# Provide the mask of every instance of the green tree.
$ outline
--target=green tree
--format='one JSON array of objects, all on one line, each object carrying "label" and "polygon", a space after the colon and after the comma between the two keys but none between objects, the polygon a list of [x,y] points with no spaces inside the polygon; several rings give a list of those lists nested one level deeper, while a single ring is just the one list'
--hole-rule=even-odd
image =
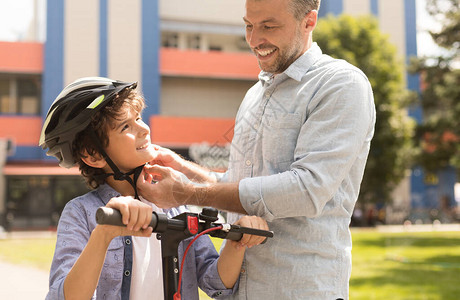
[{"label": "green tree", "polygon": [[443,53],[436,57],[412,58],[410,71],[420,74],[423,83],[420,98],[420,104],[423,110],[423,119],[417,129],[417,137],[422,150],[417,162],[430,172],[435,172],[444,167],[453,166],[460,170],[460,43],[460,0],[427,0],[427,11],[443,26],[439,32],[430,32],[435,43],[444,49]]},{"label": "green tree", "polygon": [[402,60],[397,57],[396,48],[388,41],[388,37],[379,30],[376,19],[370,16],[354,17],[342,15],[338,17],[329,16],[319,21],[314,38],[325,53],[334,57],[344,59],[362,70],[368,77],[373,89],[376,108],[376,120],[375,133],[364,175],[359,202],[391,202],[391,192],[406,175],[406,171],[411,167],[412,157],[414,153],[413,140],[415,129],[415,121],[408,116],[406,108],[415,98],[414,94],[405,88],[404,73]]}]

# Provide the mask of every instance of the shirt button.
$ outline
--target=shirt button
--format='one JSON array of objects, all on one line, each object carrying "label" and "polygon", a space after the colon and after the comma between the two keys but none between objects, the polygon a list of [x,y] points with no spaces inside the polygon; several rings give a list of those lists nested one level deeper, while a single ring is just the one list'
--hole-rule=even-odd
[{"label": "shirt button", "polygon": [[251,161],[250,160],[246,160],[245,164],[248,166],[252,165],[251,164]]},{"label": "shirt button", "polygon": [[130,271],[129,270],[125,270],[124,274],[126,277],[130,276]]},{"label": "shirt button", "polygon": [[245,272],[245,269],[243,267],[240,272],[242,274],[246,273]]},{"label": "shirt button", "polygon": [[126,239],[125,242],[128,246],[129,245],[131,244],[131,240],[130,239]]}]

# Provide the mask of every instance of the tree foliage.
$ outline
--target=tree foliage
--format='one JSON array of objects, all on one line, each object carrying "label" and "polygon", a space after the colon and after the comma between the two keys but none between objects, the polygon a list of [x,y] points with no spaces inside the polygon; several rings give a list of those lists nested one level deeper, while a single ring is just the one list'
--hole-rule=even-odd
[{"label": "tree foliage", "polygon": [[407,170],[411,167],[412,157],[414,152],[413,141],[415,122],[407,114],[406,108],[416,96],[405,88],[403,61],[397,57],[396,48],[388,41],[388,37],[379,31],[377,21],[372,16],[354,17],[342,15],[338,17],[329,16],[319,21],[315,34],[314,39],[325,53],[334,57],[344,59],[362,70],[368,77],[373,89],[377,116],[374,136],[361,188],[360,201],[369,202],[388,202],[392,191],[405,176]]},{"label": "tree foliage", "polygon": [[446,50],[441,56],[433,57],[413,58],[411,64],[411,71],[420,74],[423,82],[420,101],[423,111],[423,120],[417,128],[417,136],[422,148],[418,163],[431,172],[435,172],[441,168],[449,166],[453,166],[460,170],[460,4],[460,0],[427,0],[427,10],[436,20],[442,24],[442,29],[437,32],[430,32],[433,39],[437,44]]}]

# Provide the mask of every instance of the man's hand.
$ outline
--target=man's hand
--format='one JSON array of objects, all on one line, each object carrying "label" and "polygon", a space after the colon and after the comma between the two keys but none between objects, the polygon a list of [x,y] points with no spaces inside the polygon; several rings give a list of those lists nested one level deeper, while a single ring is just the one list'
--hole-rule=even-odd
[{"label": "man's hand", "polygon": [[[255,216],[244,216],[234,223],[236,225],[241,225],[239,226],[263,230],[269,230],[267,222],[263,219],[259,217]],[[240,241],[229,241],[238,249],[245,247],[250,248],[254,246],[262,243],[267,237],[258,236],[254,235],[244,234]]]},{"label": "man's hand", "polygon": [[[240,241],[235,241],[227,240],[225,245],[220,254],[217,265],[218,273],[222,281],[226,288],[232,288],[239,277],[245,253],[246,247],[250,248],[263,242],[265,237],[244,234]],[[268,226],[265,220],[261,219],[260,217],[250,216],[244,216],[234,224],[246,227],[250,227],[255,229],[268,230]]]},{"label": "man's hand", "polygon": [[[169,167],[165,167],[157,165],[146,165],[142,174],[138,180],[137,185],[140,195],[157,206],[166,209],[183,205],[188,203],[188,201],[193,195],[194,191],[192,182],[184,175],[177,171]],[[156,182],[153,185],[152,182]]]},{"label": "man's hand", "polygon": [[151,165],[157,165],[167,167],[169,167],[182,173],[188,178],[194,182],[203,183],[214,183],[217,181],[215,175],[209,169],[202,167],[195,163],[186,160],[176,153],[169,149],[161,147],[157,145],[153,145],[155,152],[155,157],[148,163]]},{"label": "man's hand", "polygon": [[186,205],[210,206],[219,209],[243,214],[247,214],[240,202],[239,197],[238,182],[230,183],[216,183],[205,181],[202,183],[191,182],[186,175],[171,168],[157,165],[151,166],[147,164],[137,182],[137,187],[141,196],[160,207],[166,209]]},{"label": "man's hand", "polygon": [[122,216],[122,221],[127,227],[120,226],[100,225],[106,233],[107,237],[112,239],[117,236],[140,236],[149,237],[152,233],[153,229],[149,226],[152,216],[152,207],[131,197],[115,197],[108,202],[106,206],[107,207],[119,210]]},{"label": "man's hand", "polygon": [[149,162],[151,166],[152,165],[158,165],[166,167],[170,167],[176,170],[181,170],[183,165],[184,159],[182,158],[177,154],[171,150],[157,145],[153,145],[153,146],[155,150],[155,156],[153,160]]}]

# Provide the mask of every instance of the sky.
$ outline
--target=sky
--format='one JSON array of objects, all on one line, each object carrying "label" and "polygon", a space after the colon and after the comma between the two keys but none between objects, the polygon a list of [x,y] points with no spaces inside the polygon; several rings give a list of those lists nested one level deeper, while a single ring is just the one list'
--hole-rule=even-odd
[{"label": "sky", "polygon": [[441,25],[428,14],[426,10],[426,0],[416,0],[417,30],[417,48],[418,56],[435,56],[440,54],[443,50],[435,44],[428,32],[430,30],[435,32],[441,29]]},{"label": "sky", "polygon": [[38,41],[44,41],[45,36],[44,21],[46,0],[0,0],[0,41],[16,41],[24,39],[28,33],[30,23],[32,22],[34,10],[34,3],[36,3],[39,8],[41,19],[41,29],[38,35]]},{"label": "sky", "polygon": [[[36,34],[37,40],[43,42],[45,39],[45,22],[46,0],[0,0],[0,41],[15,41],[22,40],[28,36],[28,30],[33,18],[34,4],[35,3],[40,16],[38,21],[40,30]],[[416,0],[417,18],[417,47],[419,56],[429,56],[439,54],[441,50],[435,45],[427,31],[428,29],[433,30],[439,29],[440,25],[433,19],[428,14],[425,9],[425,0]]]}]

